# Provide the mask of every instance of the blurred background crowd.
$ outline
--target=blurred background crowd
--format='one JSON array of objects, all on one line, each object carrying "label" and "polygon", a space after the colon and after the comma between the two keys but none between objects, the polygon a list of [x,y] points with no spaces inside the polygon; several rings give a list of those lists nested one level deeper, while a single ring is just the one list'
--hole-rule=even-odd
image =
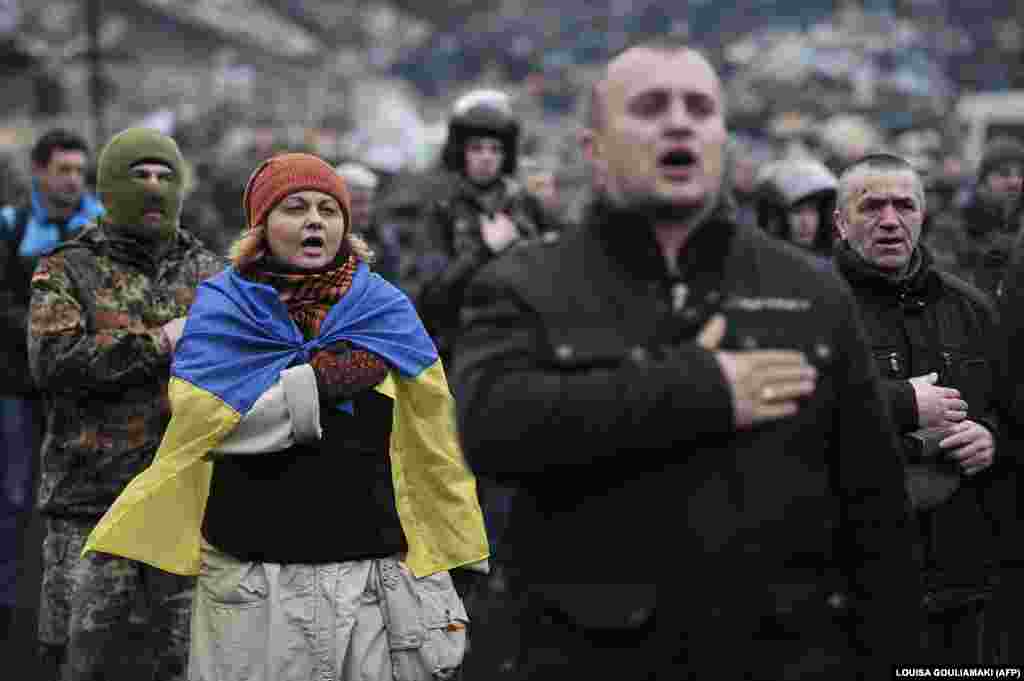
[{"label": "blurred background crowd", "polygon": [[41,132],[58,125],[80,131],[96,149],[115,131],[141,123],[176,137],[193,172],[183,223],[222,251],[241,227],[240,196],[248,171],[275,150],[309,149],[332,162],[359,161],[378,173],[377,216],[401,243],[401,276],[409,281],[420,219],[444,174],[436,172],[453,101],[474,88],[498,88],[509,94],[522,128],[520,174],[539,185],[550,209],[567,222],[579,216],[583,167],[575,140],[580,105],[596,65],[628,42],[666,32],[687,36],[711,56],[726,82],[732,143],[732,182],[741,210],[749,207],[758,168],[773,160],[812,157],[835,169],[869,149],[885,147],[911,159],[923,172],[936,199],[929,212],[967,201],[986,140],[999,136],[1024,136],[1024,4],[1010,1],[924,0],[764,0],[744,3],[599,0],[456,0],[446,3],[368,0],[0,0],[0,66],[5,94],[0,100],[0,203],[17,202],[29,190],[28,148]]}]

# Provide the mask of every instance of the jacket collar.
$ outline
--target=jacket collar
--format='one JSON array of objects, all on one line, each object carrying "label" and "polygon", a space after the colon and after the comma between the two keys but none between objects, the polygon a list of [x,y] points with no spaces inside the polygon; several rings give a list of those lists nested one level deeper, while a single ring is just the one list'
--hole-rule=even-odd
[{"label": "jacket collar", "polygon": [[183,253],[199,245],[198,240],[183,229],[178,229],[175,238],[159,253],[154,251],[152,245],[138,240],[120,237],[101,224],[95,224],[89,226],[74,238],[59,245],[54,252],[76,248],[87,248],[98,254],[102,254],[118,262],[136,267],[150,276],[155,276],[161,263],[170,258],[180,258]]},{"label": "jacket collar", "polygon": [[[609,258],[617,262],[636,278],[650,280],[665,280],[675,278],[669,271],[656,239],[654,225],[649,217],[638,212],[613,207],[605,198],[596,197],[587,208],[587,224]],[[738,228],[731,216],[731,211],[727,202],[721,202],[691,236],[683,247],[678,259],[678,268],[681,278],[690,279],[696,272],[721,271]]]},{"label": "jacket collar", "polygon": [[[66,222],[71,231],[75,231],[83,226],[99,217],[105,211],[97,198],[88,192],[84,192],[75,211]],[[30,201],[32,217],[39,223],[44,224],[48,223],[57,224],[57,220],[52,220],[49,216],[37,180],[33,180],[31,197]]]},{"label": "jacket collar", "polygon": [[501,176],[495,180],[493,184],[485,188],[473,183],[464,176],[460,174],[455,176],[453,196],[457,200],[472,206],[477,212],[491,212],[503,204],[516,193],[516,185],[507,177]]},{"label": "jacket collar", "polygon": [[911,271],[905,276],[898,279],[891,278],[869,263],[851,248],[848,242],[842,241],[836,247],[835,261],[844,277],[854,288],[867,289],[879,295],[905,296],[909,295],[920,298],[931,298],[938,294],[939,279],[933,266],[933,259],[926,247],[919,243],[912,254]]}]

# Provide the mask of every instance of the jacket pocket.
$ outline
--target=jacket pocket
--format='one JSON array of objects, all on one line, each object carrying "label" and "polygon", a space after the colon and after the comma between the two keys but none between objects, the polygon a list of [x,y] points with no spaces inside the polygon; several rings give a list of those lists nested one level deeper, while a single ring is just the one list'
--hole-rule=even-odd
[{"label": "jacket pocket", "polygon": [[469,618],[447,570],[417,579],[407,568],[396,561],[383,560],[378,562],[384,611],[395,681],[442,681],[456,678],[465,656]]},{"label": "jacket pocket", "polygon": [[908,369],[906,359],[903,353],[898,351],[894,348],[882,347],[876,347],[872,349],[873,357],[880,376],[884,379],[902,379],[906,378]]},{"label": "jacket pocket", "polygon": [[988,359],[975,354],[956,349],[943,349],[940,353],[942,365],[940,383],[959,389],[962,397],[968,404],[969,410],[973,415],[987,411],[993,385],[993,370]]}]

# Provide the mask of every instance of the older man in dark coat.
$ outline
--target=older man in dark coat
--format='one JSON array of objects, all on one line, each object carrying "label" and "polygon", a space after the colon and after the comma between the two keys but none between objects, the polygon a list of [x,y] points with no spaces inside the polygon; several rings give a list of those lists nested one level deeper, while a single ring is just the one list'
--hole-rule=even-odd
[{"label": "older man in dark coat", "polygon": [[907,483],[919,529],[915,544],[926,591],[923,602],[928,621],[921,633],[924,654],[929,663],[995,663],[998,654],[985,634],[992,631],[985,618],[998,567],[997,532],[1000,509],[997,490],[1003,466],[994,464],[1002,450],[999,414],[1000,357],[994,309],[982,292],[934,266],[928,249],[919,243],[925,208],[923,183],[913,167],[900,157],[876,153],[853,164],[841,175],[836,220],[842,239],[836,254],[837,267],[856,295],[897,427],[904,436]]}]

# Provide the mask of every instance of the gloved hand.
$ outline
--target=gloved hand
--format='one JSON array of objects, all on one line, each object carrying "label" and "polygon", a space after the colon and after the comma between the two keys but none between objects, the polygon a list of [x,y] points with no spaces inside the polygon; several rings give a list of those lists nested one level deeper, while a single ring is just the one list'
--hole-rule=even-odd
[{"label": "gloved hand", "polygon": [[386,378],[388,370],[388,364],[376,354],[359,348],[353,348],[347,341],[340,341],[314,354],[310,362],[315,374],[319,397],[322,402],[334,403],[349,399],[360,392],[375,386]]}]

